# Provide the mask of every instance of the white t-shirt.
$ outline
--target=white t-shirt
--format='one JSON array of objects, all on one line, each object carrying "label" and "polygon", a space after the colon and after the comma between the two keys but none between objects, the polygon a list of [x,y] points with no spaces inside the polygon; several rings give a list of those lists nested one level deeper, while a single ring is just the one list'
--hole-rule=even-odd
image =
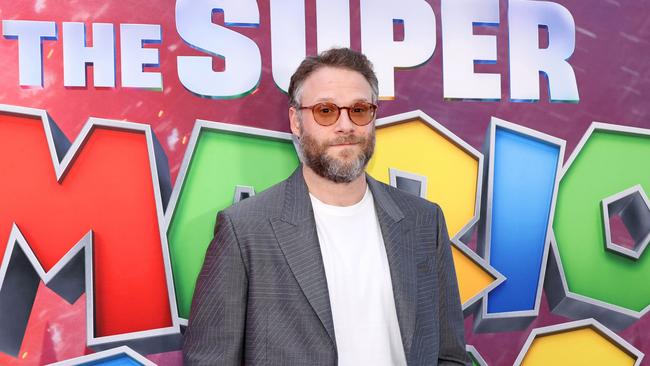
[{"label": "white t-shirt", "polygon": [[338,366],[362,366],[366,365],[381,366],[393,366],[406,365],[405,356],[398,323],[391,279],[384,243],[377,217],[371,192],[368,188],[361,201],[351,206],[342,207],[325,204],[310,194],[328,287],[338,354]]}]

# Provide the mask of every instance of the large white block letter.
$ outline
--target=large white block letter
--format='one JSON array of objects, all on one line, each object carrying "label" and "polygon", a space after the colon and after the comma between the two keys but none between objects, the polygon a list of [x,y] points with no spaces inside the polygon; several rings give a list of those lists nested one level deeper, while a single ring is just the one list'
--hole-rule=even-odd
[{"label": "large white block letter", "polygon": [[[398,3],[387,0],[360,0],[361,31],[361,49],[373,63],[379,80],[379,94],[382,99],[391,99],[395,97],[394,76],[394,68],[416,67],[426,62],[434,53],[436,42],[436,22],[434,13],[430,5],[426,1],[418,0],[404,0]],[[403,21],[404,31],[404,40],[394,42],[393,35],[394,20]]]},{"label": "large white block letter", "polygon": [[[179,78],[184,87],[190,91],[201,96],[213,98],[234,98],[243,96],[253,92],[257,87],[261,74],[261,55],[258,47],[251,39],[227,28],[212,23],[212,11],[224,11],[225,26],[259,26],[259,10],[256,2],[252,0],[177,0],[176,5],[176,24],[177,30],[182,39],[191,46],[212,56],[179,56],[177,60],[177,66]],[[217,72],[212,69],[212,60],[213,56],[225,58],[225,71]]]},{"label": "large white block letter", "polygon": [[143,48],[143,43],[160,43],[161,39],[161,26],[150,24],[122,24],[120,28],[121,74],[122,86],[129,87],[156,89],[161,90],[163,86],[162,83],[162,76],[160,72],[143,72],[143,66],[159,66],[159,54],[157,49],[149,48]]},{"label": "large white block letter", "polygon": [[24,86],[43,86],[43,70],[42,39],[56,39],[56,26],[55,22],[37,21],[13,20],[2,20],[4,38],[17,39],[18,43],[19,85]]},{"label": "large white block letter", "polygon": [[[510,75],[510,98],[514,100],[535,101],[539,100],[539,72],[544,73],[548,79],[550,100],[565,102],[578,102],[579,98],[576,78],[572,67],[567,60],[573,53],[575,46],[575,22],[569,11],[559,4],[543,1],[517,0],[509,0],[509,25]],[[539,26],[546,26],[548,33],[548,48],[539,49]]]},{"label": "large white block letter", "polygon": [[64,71],[64,86],[71,87],[86,87],[86,65],[92,63],[93,67],[93,72],[94,86],[99,87],[115,87],[115,51],[114,28],[112,24],[104,23],[96,23],[92,24],[92,46],[86,46],[86,35],[84,23],[72,22],[63,22],[63,49]]},{"label": "large white block letter", "polygon": [[495,63],[497,58],[497,52],[496,37],[491,35],[473,35],[474,24],[499,24],[499,0],[443,0],[441,4],[442,30],[444,97],[450,99],[460,99],[497,100],[501,98],[500,75],[496,74],[474,73],[474,62]]}]

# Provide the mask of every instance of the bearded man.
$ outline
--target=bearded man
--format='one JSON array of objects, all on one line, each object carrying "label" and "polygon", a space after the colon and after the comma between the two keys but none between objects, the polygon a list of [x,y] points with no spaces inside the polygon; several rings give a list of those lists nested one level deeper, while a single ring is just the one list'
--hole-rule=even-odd
[{"label": "bearded man", "polygon": [[378,83],[370,63],[364,55],[346,48],[333,49],[303,61],[292,77],[289,89],[289,119],[302,165],[285,181],[218,214],[214,240],[209,247],[197,283],[184,345],[184,356],[186,365],[278,365],[379,366],[467,364],[469,359],[465,351],[463,319],[449,241],[442,212],[438,205],[374,180],[363,171],[374,152]]}]

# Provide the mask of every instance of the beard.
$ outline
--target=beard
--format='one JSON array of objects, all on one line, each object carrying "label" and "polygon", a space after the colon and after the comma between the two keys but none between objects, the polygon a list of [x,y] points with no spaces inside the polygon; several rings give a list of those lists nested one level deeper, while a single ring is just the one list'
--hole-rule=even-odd
[{"label": "beard", "polygon": [[[334,139],[320,143],[310,135],[304,133],[299,140],[299,145],[304,159],[304,163],[320,176],[336,183],[349,183],[363,174],[364,170],[374,151],[375,139],[374,127],[372,131],[368,136],[360,136],[354,135],[340,136]],[[356,153],[353,147],[345,148],[335,153],[339,156],[328,155],[327,150],[330,146],[340,144],[358,144],[362,149]]]}]

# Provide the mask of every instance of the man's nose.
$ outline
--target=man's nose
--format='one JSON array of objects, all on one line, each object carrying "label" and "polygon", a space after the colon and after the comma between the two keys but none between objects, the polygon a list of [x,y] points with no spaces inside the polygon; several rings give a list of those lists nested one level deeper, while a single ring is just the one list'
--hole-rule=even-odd
[{"label": "man's nose", "polygon": [[350,120],[348,110],[347,108],[341,108],[340,111],[339,117],[335,125],[335,127],[336,131],[347,132],[353,131],[354,130],[356,125]]}]

